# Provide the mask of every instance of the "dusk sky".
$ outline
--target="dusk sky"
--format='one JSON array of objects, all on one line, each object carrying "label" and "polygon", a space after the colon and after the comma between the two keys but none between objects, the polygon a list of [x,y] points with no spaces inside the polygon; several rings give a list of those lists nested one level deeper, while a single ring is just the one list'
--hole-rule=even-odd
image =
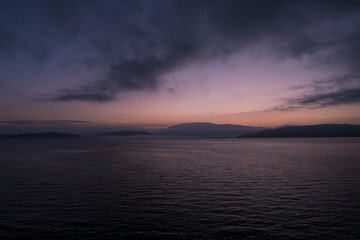
[{"label": "dusk sky", "polygon": [[360,124],[360,1],[269,1],[185,0],[173,1],[165,0],[93,1],[89,0],[51,1],[1,1],[0,14],[0,126],[67,124],[74,126],[122,126],[150,128],[159,128],[186,122],[210,122],[272,127],[288,124],[300,125],[326,123],[339,123]]}]

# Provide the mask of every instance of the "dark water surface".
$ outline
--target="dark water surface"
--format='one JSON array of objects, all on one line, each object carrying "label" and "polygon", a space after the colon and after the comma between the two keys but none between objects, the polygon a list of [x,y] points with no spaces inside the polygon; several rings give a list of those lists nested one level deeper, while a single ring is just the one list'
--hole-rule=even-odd
[{"label": "dark water surface", "polygon": [[360,239],[360,138],[328,139],[133,139],[113,140],[95,139],[63,140],[0,140],[0,239],[210,239]]}]

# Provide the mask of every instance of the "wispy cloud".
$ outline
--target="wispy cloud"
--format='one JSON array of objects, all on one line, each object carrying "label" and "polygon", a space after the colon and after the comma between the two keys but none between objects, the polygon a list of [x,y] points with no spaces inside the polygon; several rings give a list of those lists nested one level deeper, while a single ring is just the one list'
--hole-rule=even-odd
[{"label": "wispy cloud", "polygon": [[333,78],[315,81],[311,84],[307,85],[296,86],[291,89],[294,90],[303,90],[306,92],[299,97],[290,98],[282,105],[274,107],[274,110],[285,111],[291,111],[306,108],[321,108],[329,106],[339,105],[346,104],[353,104],[360,103],[360,75],[355,74],[351,75],[345,75]]},{"label": "wispy cloud", "polygon": [[90,123],[92,122],[88,121],[70,120],[30,120],[26,121],[0,121],[0,123],[4,123],[18,125],[24,125],[41,124],[50,124],[59,125],[78,124],[86,124]]}]

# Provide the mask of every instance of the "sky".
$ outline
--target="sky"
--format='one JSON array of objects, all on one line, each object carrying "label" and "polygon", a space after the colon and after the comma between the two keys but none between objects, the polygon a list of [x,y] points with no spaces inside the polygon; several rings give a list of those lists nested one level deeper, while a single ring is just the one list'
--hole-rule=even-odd
[{"label": "sky", "polygon": [[360,124],[360,1],[328,1],[204,0],[131,0],[103,1],[85,0],[23,0],[1,1],[0,16],[0,131],[9,128],[64,126],[86,129],[96,126],[104,127],[163,128],[170,125],[189,122],[211,122],[221,124],[228,123],[254,126],[273,127],[287,124],[300,125],[327,123],[339,123]]}]

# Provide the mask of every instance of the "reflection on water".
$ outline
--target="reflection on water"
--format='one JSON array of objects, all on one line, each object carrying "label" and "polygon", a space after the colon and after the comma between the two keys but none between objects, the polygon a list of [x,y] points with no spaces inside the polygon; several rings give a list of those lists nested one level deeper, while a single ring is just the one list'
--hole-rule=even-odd
[{"label": "reflection on water", "polygon": [[49,239],[146,239],[150,237],[160,239],[360,239],[360,138],[329,139],[130,139],[29,140],[0,140],[0,239],[38,239],[42,237]]}]

